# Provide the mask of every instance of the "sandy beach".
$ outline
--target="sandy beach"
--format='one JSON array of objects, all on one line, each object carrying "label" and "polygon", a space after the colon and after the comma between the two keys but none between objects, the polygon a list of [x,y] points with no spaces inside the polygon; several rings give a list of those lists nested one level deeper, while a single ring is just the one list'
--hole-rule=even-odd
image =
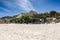
[{"label": "sandy beach", "polygon": [[56,23],[58,24],[0,24],[0,40],[60,40],[60,23]]}]

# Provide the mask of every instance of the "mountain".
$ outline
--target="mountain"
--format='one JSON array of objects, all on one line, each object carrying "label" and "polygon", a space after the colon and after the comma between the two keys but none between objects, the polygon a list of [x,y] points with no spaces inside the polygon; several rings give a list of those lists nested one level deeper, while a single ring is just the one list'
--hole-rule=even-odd
[{"label": "mountain", "polygon": [[27,13],[23,13],[19,14],[16,18],[20,18],[22,16],[27,15],[25,14],[32,16],[35,14],[37,14],[37,12],[31,10],[31,11]]},{"label": "mountain", "polygon": [[16,15],[14,16],[5,16],[0,18],[0,20],[1,20],[10,19],[8,20],[14,19],[18,16]]},{"label": "mountain", "polygon": [[27,15],[25,14],[32,16],[35,14],[37,14],[37,12],[31,10],[30,12],[26,13],[21,13],[17,15],[11,16],[5,16],[0,18],[1,19],[11,19],[20,18],[22,16]]},{"label": "mountain", "polygon": [[38,13],[32,10],[28,13],[31,14],[36,14]]},{"label": "mountain", "polygon": [[5,19],[5,18],[9,19],[13,17],[10,16],[4,16],[6,17],[1,17],[0,19]]}]

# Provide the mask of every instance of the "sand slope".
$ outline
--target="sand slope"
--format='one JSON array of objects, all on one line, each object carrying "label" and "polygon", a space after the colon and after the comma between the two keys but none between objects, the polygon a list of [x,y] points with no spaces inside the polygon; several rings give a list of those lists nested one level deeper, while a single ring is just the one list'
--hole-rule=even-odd
[{"label": "sand slope", "polygon": [[56,24],[32,24],[34,25],[30,24],[0,24],[0,40],[60,40],[60,23]]}]

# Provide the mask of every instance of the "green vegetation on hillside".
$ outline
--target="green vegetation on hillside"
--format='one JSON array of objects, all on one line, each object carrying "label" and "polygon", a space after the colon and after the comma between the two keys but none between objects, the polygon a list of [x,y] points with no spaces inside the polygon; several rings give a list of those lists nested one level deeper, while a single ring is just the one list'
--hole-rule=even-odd
[{"label": "green vegetation on hillside", "polygon": [[26,23],[26,24],[34,22],[40,22],[40,19],[42,19],[46,21],[45,18],[49,17],[53,18],[60,19],[60,13],[56,12],[57,11],[53,11],[42,13],[38,13],[34,11],[31,10],[29,13],[26,13],[20,14],[20,16],[18,19],[17,16],[19,16],[19,15],[13,16],[12,17],[8,16],[7,16],[0,18],[0,21],[2,18],[3,22],[6,18],[11,20],[9,21],[11,22],[14,23],[12,22],[17,23]]}]

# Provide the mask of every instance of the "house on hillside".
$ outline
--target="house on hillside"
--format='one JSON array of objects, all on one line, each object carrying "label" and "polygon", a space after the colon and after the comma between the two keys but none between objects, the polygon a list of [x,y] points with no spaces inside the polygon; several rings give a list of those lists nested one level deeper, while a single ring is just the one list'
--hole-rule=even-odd
[{"label": "house on hillside", "polygon": [[33,18],[32,21],[33,24],[39,24],[44,23],[44,19],[42,18]]},{"label": "house on hillside", "polygon": [[56,20],[58,19],[51,17],[47,17],[46,20],[47,23],[56,23]]},{"label": "house on hillside", "polygon": [[7,23],[5,24],[11,23],[11,19],[9,18],[2,18],[4,19],[0,19],[0,23],[4,23],[2,24]]},{"label": "house on hillside", "polygon": [[2,19],[2,23],[6,23],[6,24],[10,23],[10,19],[4,18],[6,19]]},{"label": "house on hillside", "polygon": [[40,24],[41,22],[40,23],[40,18],[33,18],[31,21],[31,23],[36,24]]}]

